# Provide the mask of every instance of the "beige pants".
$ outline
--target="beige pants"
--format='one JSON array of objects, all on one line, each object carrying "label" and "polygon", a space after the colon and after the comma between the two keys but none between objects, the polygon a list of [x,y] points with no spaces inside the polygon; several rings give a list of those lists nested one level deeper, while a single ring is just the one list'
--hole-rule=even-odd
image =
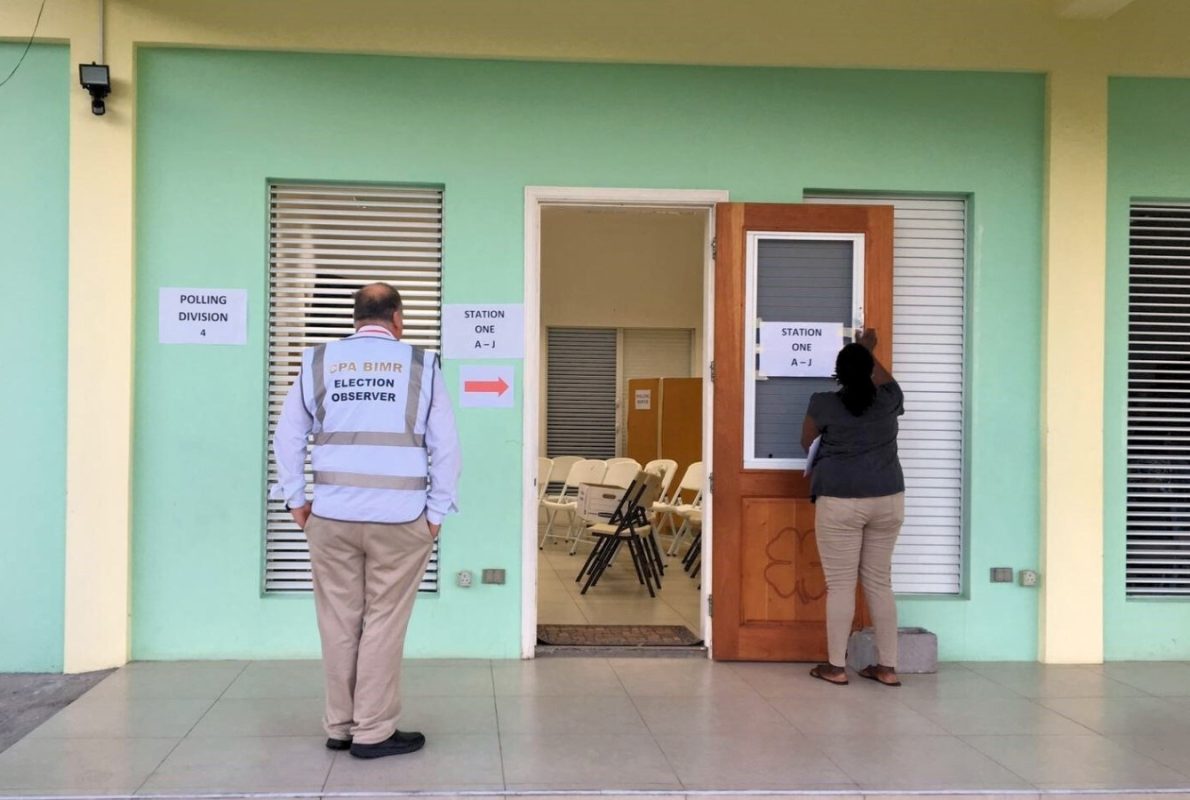
[{"label": "beige pants", "polygon": [[884,497],[855,499],[819,497],[816,504],[816,538],[827,585],[827,629],[829,660],[832,665],[845,667],[847,644],[854,620],[857,579],[861,579],[869,611],[873,620],[880,663],[894,668],[897,664],[897,615],[891,583],[891,567],[893,550],[904,519],[904,493]]},{"label": "beige pants", "polygon": [[404,642],[417,591],[432,551],[433,539],[424,516],[412,522],[401,524],[342,522],[311,516],[305,530],[310,547],[316,609],[322,645],[326,700],[324,724],[328,737],[368,744],[383,742],[395,732],[400,711],[399,684]]}]

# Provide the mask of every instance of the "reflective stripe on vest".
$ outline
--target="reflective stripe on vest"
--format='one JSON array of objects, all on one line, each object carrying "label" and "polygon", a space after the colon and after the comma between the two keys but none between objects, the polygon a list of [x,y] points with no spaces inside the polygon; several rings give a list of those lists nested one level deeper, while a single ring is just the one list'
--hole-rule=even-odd
[{"label": "reflective stripe on vest", "polygon": [[313,477],[315,485],[331,485],[370,489],[383,489],[409,491],[425,491],[428,487],[428,481],[426,477],[388,476],[336,471],[313,471]]},{"label": "reflective stripe on vest", "polygon": [[315,431],[321,431],[326,412],[325,405],[326,389],[324,372],[326,343],[315,347],[312,358],[312,377],[314,386],[315,420]]},{"label": "reflective stripe on vest", "polygon": [[408,399],[406,405],[406,431],[411,433],[415,431],[419,410],[425,358],[425,350],[419,347],[413,347],[408,387]]},{"label": "reflective stripe on vest", "polygon": [[314,435],[313,445],[357,445],[425,448],[425,435],[407,432],[402,433],[390,432],[322,432]]}]

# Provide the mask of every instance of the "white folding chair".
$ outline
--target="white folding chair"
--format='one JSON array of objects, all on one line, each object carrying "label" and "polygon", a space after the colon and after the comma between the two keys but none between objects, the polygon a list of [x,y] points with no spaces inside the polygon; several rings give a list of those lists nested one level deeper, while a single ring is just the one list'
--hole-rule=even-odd
[{"label": "white folding chair", "polygon": [[543,500],[548,490],[548,486],[554,463],[553,459],[542,457],[537,458],[537,492],[539,504]]},{"label": "white folding chair", "polygon": [[[663,534],[667,525],[673,538],[666,554],[675,555],[689,527],[687,523],[689,512],[700,508],[701,504],[703,482],[705,475],[703,462],[695,462],[688,467],[677,487],[671,496],[654,504],[653,513],[662,517],[658,525],[658,534]],[[691,503],[683,503],[683,495],[690,492],[695,493]],[[680,527],[675,523],[675,517],[681,517],[683,521]]]},{"label": "white folding chair", "polygon": [[[570,538],[577,519],[577,489],[580,484],[587,483],[597,484],[602,482],[606,472],[606,462],[599,460],[580,460],[569,469],[561,494],[554,496],[546,496],[542,501],[542,506],[547,512],[546,526],[539,543],[539,548],[543,548],[547,539],[553,538]],[[554,524],[559,513],[565,513],[569,520],[566,535],[559,537],[553,533]]]},{"label": "white folding chair", "polygon": [[[573,466],[584,459],[580,456],[560,456],[552,459],[553,465],[547,483],[550,487],[556,487],[557,484],[563,484],[567,478]],[[551,495],[556,497],[560,496],[561,490],[559,487]],[[546,495],[551,496],[550,490],[547,488]]]},{"label": "white folding chair", "polygon": [[[602,479],[598,483],[617,487],[621,489],[627,489],[637,478],[641,472],[640,464],[632,459],[615,459],[608,462],[606,471]],[[570,555],[576,554],[579,543],[583,540],[588,526],[594,522],[587,520],[579,520],[579,524],[573,525],[568,532],[571,542]]]},{"label": "white folding chair", "polygon": [[647,463],[644,468],[645,472],[657,474],[661,477],[660,495],[659,499],[663,502],[669,499],[669,490],[676,475],[677,465],[676,461],[669,459],[657,459]]}]

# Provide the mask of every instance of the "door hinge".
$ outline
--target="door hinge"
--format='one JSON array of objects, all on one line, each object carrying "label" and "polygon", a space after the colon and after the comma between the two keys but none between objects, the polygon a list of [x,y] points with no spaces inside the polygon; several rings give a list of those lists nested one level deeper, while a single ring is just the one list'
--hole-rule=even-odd
[{"label": "door hinge", "polygon": [[707,613],[708,617],[713,617],[713,596],[708,594],[707,601]]},{"label": "door hinge", "polygon": [[710,375],[710,379],[713,384],[716,378],[716,361],[711,361],[709,367]]},{"label": "door hinge", "polygon": [[712,472],[708,477],[708,492],[713,495],[714,491],[714,476]]},{"label": "door hinge", "polygon": [[712,239],[711,247],[712,251],[712,257],[713,259],[717,258],[717,237]]}]

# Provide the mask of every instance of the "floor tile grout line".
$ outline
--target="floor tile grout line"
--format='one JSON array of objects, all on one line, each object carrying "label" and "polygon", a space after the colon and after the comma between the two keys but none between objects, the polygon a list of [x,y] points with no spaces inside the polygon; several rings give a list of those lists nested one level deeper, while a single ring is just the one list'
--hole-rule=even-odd
[{"label": "floor tile grout line", "polygon": [[654,745],[661,754],[678,785],[684,791],[689,788],[678,772],[669,755],[662,746],[647,720],[637,704],[636,699],[628,689],[622,676],[609,659],[607,662],[625,694],[632,705]]},{"label": "floor tile grout line", "polygon": [[496,735],[501,774],[501,783],[505,790],[508,790],[507,770],[504,759],[503,732],[500,723],[499,703],[495,685],[495,666],[493,662],[489,661],[489,668],[492,684],[492,706],[494,711],[496,726]]},{"label": "floor tile grout line", "polygon": [[[1103,738],[1128,750],[1133,753],[1146,757],[1155,762],[1185,777],[1190,781],[1190,770],[1184,770],[1174,766],[1154,756],[1145,753],[1136,748],[1132,741],[1139,734],[1102,734]],[[1126,737],[1127,743],[1120,742],[1115,737]]]},{"label": "floor tile grout line", "polygon": [[164,764],[207,716],[214,707],[226,694],[235,683],[241,678],[251,665],[252,661],[247,661],[202,714],[187,731],[164,756],[137,787],[132,794],[137,795],[157,773]]},{"label": "floor tile grout line", "polygon": [[[766,697],[753,687],[757,694],[765,704],[790,725],[792,729],[805,739],[813,749],[853,783],[858,791],[865,792],[860,786],[859,780],[845,769],[834,759],[816,742],[812,736],[807,734],[775,706],[772,698]],[[739,676],[741,680],[745,679]]]},{"label": "floor tile grout line", "polygon": [[1029,780],[1026,776],[1022,775],[990,754],[984,752],[960,736],[954,736],[953,738],[960,742],[964,747],[996,764],[1007,771],[1020,779],[1027,785],[1039,790],[1040,788],[1036,782]]}]

